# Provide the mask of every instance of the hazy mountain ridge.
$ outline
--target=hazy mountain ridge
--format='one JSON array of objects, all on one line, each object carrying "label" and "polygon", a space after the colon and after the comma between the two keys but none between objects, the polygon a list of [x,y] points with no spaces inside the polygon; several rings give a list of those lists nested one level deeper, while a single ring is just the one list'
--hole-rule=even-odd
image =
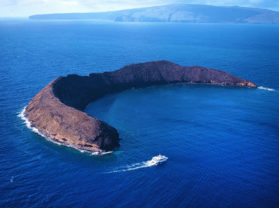
[{"label": "hazy mountain ridge", "polygon": [[171,5],[151,7],[108,12],[92,13],[69,13],[36,15],[30,16],[30,19],[49,20],[49,19],[53,20],[57,19],[60,20],[73,19],[80,20],[85,19],[100,20],[124,22],[177,22],[200,23],[240,23],[263,24],[279,24],[279,12],[273,11],[272,10],[242,7],[232,6],[234,7],[213,6],[205,5],[183,4],[175,4]]}]

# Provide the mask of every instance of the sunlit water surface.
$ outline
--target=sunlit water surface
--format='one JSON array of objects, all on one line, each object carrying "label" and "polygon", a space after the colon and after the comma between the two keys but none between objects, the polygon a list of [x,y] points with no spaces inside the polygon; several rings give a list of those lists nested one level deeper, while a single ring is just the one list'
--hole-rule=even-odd
[{"label": "sunlit water surface", "polygon": [[[136,24],[80,22],[41,22],[22,20],[0,20],[0,203],[0,207],[197,207],[246,207],[279,207],[279,26],[271,25],[174,24],[148,23]],[[90,73],[115,70],[127,64],[162,59],[189,66],[198,65],[224,70],[254,82],[262,87],[258,89],[227,88],[197,85],[174,85],[131,90],[105,97],[89,105],[86,109],[87,113],[105,121],[118,129],[121,137],[120,148],[111,154],[103,156],[93,156],[51,143],[29,130],[17,115],[35,94],[49,82],[59,76],[74,73],[85,75]],[[161,165],[149,165],[152,157],[160,154],[165,155],[169,159]]]}]

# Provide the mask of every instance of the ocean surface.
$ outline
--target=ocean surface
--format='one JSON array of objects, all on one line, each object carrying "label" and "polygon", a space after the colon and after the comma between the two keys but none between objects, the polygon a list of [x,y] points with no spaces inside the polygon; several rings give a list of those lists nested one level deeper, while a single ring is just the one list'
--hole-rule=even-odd
[{"label": "ocean surface", "polygon": [[[41,207],[129,207],[234,208],[279,208],[279,25],[244,25],[157,23],[107,23],[62,21],[58,22],[0,19],[0,26],[0,207],[22,208]],[[107,96],[89,105],[86,109],[87,113],[105,121],[118,129],[121,137],[121,147],[113,153],[101,156],[95,156],[51,143],[29,129],[18,115],[36,93],[52,80],[59,76],[73,73],[84,75],[94,72],[112,71],[125,65],[154,60],[168,60],[185,66],[200,65],[226,71],[256,83],[261,88],[249,89],[195,85],[175,85],[135,89]],[[159,153],[169,158],[162,165],[150,165],[150,160]]]}]

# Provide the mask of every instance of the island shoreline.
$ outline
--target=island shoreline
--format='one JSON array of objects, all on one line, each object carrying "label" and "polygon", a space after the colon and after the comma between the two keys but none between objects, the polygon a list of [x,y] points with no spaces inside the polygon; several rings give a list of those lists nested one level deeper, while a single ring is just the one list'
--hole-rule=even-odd
[{"label": "island shoreline", "polygon": [[222,71],[198,66],[186,67],[166,61],[154,61],[150,62],[129,65],[115,71],[109,72],[88,74],[88,76],[70,75],[63,77],[59,77],[51,82],[38,93],[23,110],[21,114],[29,128],[54,143],[72,148],[82,152],[86,152],[92,154],[106,154],[119,146],[120,139],[117,130],[105,122],[92,117],[83,111],[88,104],[96,100],[109,94],[114,94],[134,88],[142,88],[173,84],[192,85],[206,85],[232,87],[255,88],[258,86],[251,82]]},{"label": "island shoreline", "polygon": [[19,112],[18,117],[22,119],[27,128],[31,130],[33,132],[44,138],[49,142],[53,143],[60,146],[64,146],[75,150],[82,153],[87,153],[94,156],[100,156],[110,154],[114,152],[112,151],[90,151],[80,148],[77,146],[71,145],[66,143],[62,143],[49,136],[46,134],[45,134],[33,125],[32,123],[28,118],[26,114],[26,107],[28,106],[26,106]]}]

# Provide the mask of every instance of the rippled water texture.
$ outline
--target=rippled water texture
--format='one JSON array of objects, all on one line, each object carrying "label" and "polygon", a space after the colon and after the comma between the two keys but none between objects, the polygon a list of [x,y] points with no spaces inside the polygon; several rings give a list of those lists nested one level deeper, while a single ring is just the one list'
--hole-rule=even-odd
[{"label": "rippled water texture", "polygon": [[[0,207],[175,207],[243,207],[247,208],[278,207],[279,201],[279,25],[250,25],[139,23],[134,24],[81,22],[41,22],[22,20],[0,20],[0,198]],[[187,66],[198,65],[220,69],[255,82],[261,88],[257,89],[227,88],[197,85],[173,85],[131,90],[105,97],[91,104],[86,108],[86,112],[107,122],[118,129],[121,137],[121,146],[116,152],[102,156],[94,156],[51,143],[28,129],[22,120],[17,116],[39,90],[56,77],[72,73],[84,74],[115,70],[127,64],[163,59]],[[160,154],[165,155],[169,159],[161,164],[152,164],[152,157]]]}]

